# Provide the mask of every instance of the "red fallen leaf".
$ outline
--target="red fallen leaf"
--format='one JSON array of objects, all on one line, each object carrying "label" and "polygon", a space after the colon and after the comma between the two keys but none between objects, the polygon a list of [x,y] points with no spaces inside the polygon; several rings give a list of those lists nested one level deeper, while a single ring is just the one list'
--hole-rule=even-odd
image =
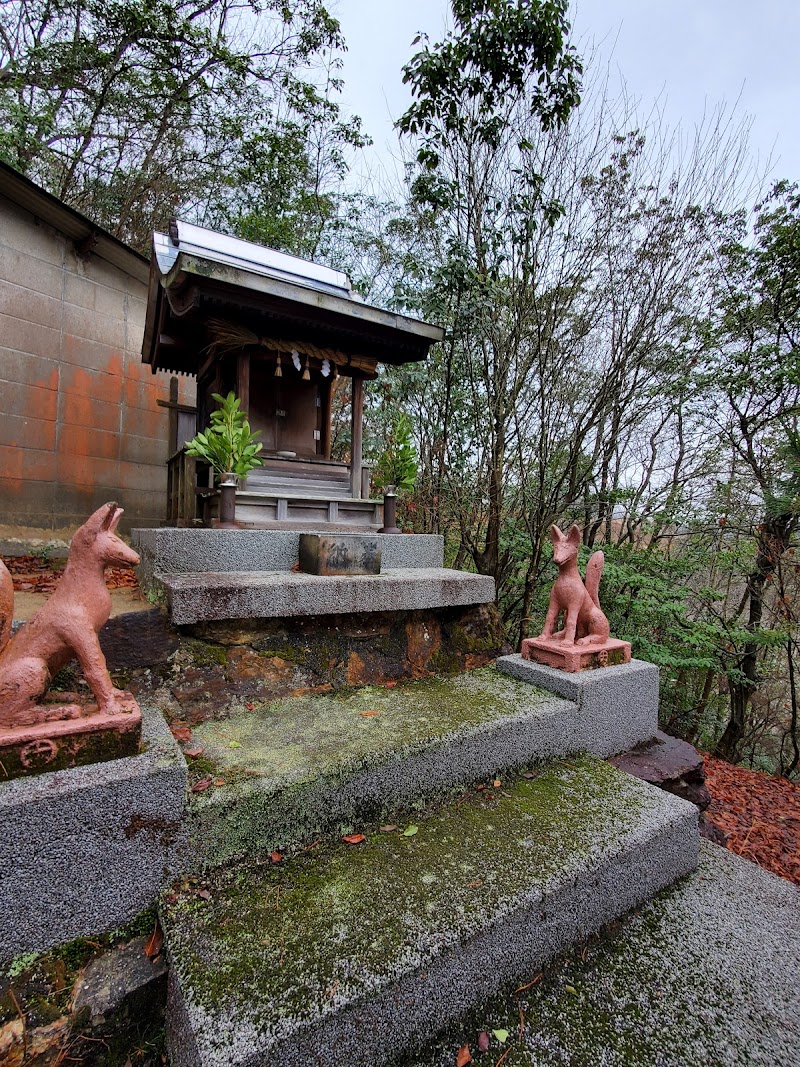
[{"label": "red fallen leaf", "polygon": [[191,787],[191,791],[194,793],[202,792],[210,787],[212,783],[210,778],[205,778],[198,781]]},{"label": "red fallen leaf", "polygon": [[271,854],[271,861],[275,864],[279,863],[284,859],[283,854],[278,851],[273,851]]},{"label": "red fallen leaf", "polygon": [[358,713],[363,717],[372,717],[377,716],[380,712],[377,710],[365,710]]},{"label": "red fallen leaf", "polygon": [[477,1041],[478,1050],[482,1052],[488,1051],[490,1045],[490,1041],[488,1033],[484,1031],[479,1033]]},{"label": "red fallen leaf", "polygon": [[478,888],[483,885],[483,879],[476,879],[467,884],[469,888]]},{"label": "red fallen leaf", "polygon": [[246,702],[245,706],[248,710],[253,711],[254,709],[254,704],[250,702]]},{"label": "red fallen leaf", "polygon": [[157,957],[160,953],[163,945],[164,937],[160,924],[156,921],[153,931],[145,944],[144,951],[148,958],[153,959]]},{"label": "red fallen leaf", "polygon": [[205,889],[200,889],[196,891],[196,896],[204,900],[209,901],[211,900],[211,894],[209,890]]},{"label": "red fallen leaf", "polygon": [[295,561],[291,566],[290,570],[295,573],[301,573],[301,569],[299,561]]},{"label": "red fallen leaf", "polygon": [[384,683],[384,687],[387,688],[394,688],[398,684],[396,680],[391,680],[393,681],[388,681]]},{"label": "red fallen leaf", "polygon": [[468,1045],[463,1045],[458,1051],[456,1059],[456,1067],[467,1067],[468,1064],[472,1063],[472,1058]]},{"label": "red fallen leaf", "polygon": [[342,840],[350,844],[359,844],[365,841],[366,839],[365,835],[360,833],[354,833],[356,834],[343,835]]},{"label": "red fallen leaf", "polygon": [[184,755],[191,759],[195,759],[199,757],[205,751],[204,747],[200,746],[189,748],[183,748]]},{"label": "red fallen leaf", "polygon": [[174,904],[179,898],[179,893],[174,892],[167,894],[164,898],[165,904]]},{"label": "red fallen leaf", "polygon": [[191,731],[189,727],[173,727],[170,728],[175,739],[181,742],[186,742],[190,741]]},{"label": "red fallen leaf", "polygon": [[487,787],[483,784],[478,784],[476,787],[477,791],[484,791]]},{"label": "red fallen leaf", "polygon": [[223,777],[219,777],[214,779],[214,783],[213,783],[216,787],[220,787],[226,785],[226,781]]}]

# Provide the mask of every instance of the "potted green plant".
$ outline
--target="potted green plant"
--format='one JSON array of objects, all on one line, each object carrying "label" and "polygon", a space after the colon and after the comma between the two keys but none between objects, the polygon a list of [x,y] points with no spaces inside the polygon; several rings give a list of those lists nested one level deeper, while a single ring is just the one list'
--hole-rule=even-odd
[{"label": "potted green plant", "polygon": [[220,485],[221,497],[220,520],[223,524],[232,523],[235,517],[235,492],[238,478],[246,477],[254,468],[263,465],[258,455],[263,446],[258,440],[259,431],[252,431],[245,413],[241,409],[239,399],[232,390],[225,397],[217,393],[212,394],[213,399],[219,404],[219,408],[210,414],[211,425],[184,445],[187,455],[202,459],[210,464]]},{"label": "potted green plant", "polygon": [[413,429],[410,417],[405,412],[399,412],[395,419],[384,450],[377,462],[373,475],[373,480],[376,486],[383,491],[384,501],[384,525],[379,532],[390,533],[401,533],[396,524],[396,506],[398,493],[412,491],[415,485],[418,471],[416,452],[413,445]]}]

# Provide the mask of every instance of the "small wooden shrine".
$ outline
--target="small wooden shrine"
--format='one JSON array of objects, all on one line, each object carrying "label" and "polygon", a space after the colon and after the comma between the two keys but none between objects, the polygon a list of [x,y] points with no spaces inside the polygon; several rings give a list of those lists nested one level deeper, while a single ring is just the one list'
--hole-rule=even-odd
[{"label": "small wooden shrine", "polygon": [[[182,451],[183,442],[208,425],[213,393],[237,392],[253,428],[261,431],[263,466],[253,471],[237,491],[237,521],[248,526],[311,528],[333,524],[367,530],[381,525],[381,504],[369,497],[369,474],[362,461],[364,383],[376,377],[378,363],[397,365],[425,359],[431,345],[443,337],[441,328],[363,303],[345,274],[287,254],[186,223],[172,221],[167,234],[155,232],[142,357],[152,370],[197,377],[197,409],[172,403],[167,519],[170,525],[191,525],[208,519],[209,475]],[[348,459],[332,459],[332,412],[335,393],[349,385],[351,412]]]}]

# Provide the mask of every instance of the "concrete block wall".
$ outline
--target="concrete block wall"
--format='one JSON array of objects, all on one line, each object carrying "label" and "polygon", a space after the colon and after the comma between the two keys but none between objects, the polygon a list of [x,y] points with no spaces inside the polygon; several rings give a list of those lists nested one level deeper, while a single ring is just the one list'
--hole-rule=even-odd
[{"label": "concrete block wall", "polygon": [[[140,361],[147,293],[144,281],[93,255],[79,257],[70,239],[0,195],[0,503],[0,525],[59,531],[76,527],[102,502],[114,498],[124,506],[126,527],[158,524],[165,515],[168,412],[156,400],[168,398],[169,376],[155,375]],[[193,403],[193,381],[181,379],[181,402]]]}]

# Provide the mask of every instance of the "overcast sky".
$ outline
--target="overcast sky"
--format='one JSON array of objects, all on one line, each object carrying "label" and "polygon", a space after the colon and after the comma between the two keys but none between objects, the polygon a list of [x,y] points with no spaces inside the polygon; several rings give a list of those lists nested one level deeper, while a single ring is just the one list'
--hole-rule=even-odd
[{"label": "overcast sky", "polygon": [[[615,76],[623,75],[629,92],[648,110],[652,101],[659,96],[666,121],[692,129],[705,113],[724,101],[752,117],[751,147],[762,163],[772,157],[772,176],[800,180],[800,0],[668,0],[575,0],[573,26],[578,41],[594,42]],[[397,142],[391,125],[411,100],[401,81],[401,68],[413,52],[411,42],[418,31],[426,31],[434,42],[445,30],[449,4],[446,0],[330,0],[339,18],[348,46],[344,69],[345,102],[349,110],[360,115],[375,143],[372,156],[379,166],[390,167]]]}]

